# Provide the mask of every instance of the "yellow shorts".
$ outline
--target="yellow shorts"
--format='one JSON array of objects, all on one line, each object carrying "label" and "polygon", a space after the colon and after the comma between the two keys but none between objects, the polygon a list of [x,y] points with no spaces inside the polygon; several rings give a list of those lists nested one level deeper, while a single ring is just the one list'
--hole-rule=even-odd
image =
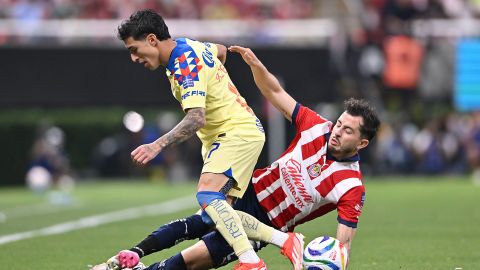
[{"label": "yellow shorts", "polygon": [[202,148],[202,154],[204,162],[202,173],[222,173],[232,178],[236,181],[236,185],[231,189],[228,195],[239,198],[242,197],[247,187],[252,175],[253,171],[263,147],[265,141],[247,141],[235,135],[229,137],[227,135],[218,138],[208,149],[204,145]]}]

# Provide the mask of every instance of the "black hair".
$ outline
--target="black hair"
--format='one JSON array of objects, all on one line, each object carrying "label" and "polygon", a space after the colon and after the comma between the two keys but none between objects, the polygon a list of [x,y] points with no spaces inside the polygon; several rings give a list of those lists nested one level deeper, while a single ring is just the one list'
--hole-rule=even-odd
[{"label": "black hair", "polygon": [[117,36],[119,39],[124,41],[130,37],[131,37],[135,40],[139,40],[144,39],[150,34],[155,34],[158,40],[165,40],[171,38],[168,29],[167,25],[165,23],[163,18],[153,10],[141,10],[135,12],[126,20],[121,23],[117,30],[118,30]]},{"label": "black hair", "polygon": [[375,136],[380,124],[380,121],[375,110],[366,100],[360,99],[350,98],[344,102],[344,108],[347,113],[353,116],[361,116],[363,119],[363,125],[360,126],[361,135],[369,140],[373,139]]}]

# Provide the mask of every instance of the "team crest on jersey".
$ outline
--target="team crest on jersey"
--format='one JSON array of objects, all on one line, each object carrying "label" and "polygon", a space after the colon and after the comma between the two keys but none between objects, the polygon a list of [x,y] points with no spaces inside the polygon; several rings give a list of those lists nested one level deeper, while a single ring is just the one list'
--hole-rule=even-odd
[{"label": "team crest on jersey", "polygon": [[193,87],[195,81],[199,81],[199,77],[198,74],[203,67],[203,66],[199,64],[200,60],[197,56],[193,50],[189,50],[184,52],[184,53],[175,59],[174,68],[170,71],[173,75],[175,80],[184,88]]},{"label": "team crest on jersey", "polygon": [[309,175],[313,180],[313,178],[317,178],[321,173],[321,166],[317,163],[310,165],[307,169]]}]

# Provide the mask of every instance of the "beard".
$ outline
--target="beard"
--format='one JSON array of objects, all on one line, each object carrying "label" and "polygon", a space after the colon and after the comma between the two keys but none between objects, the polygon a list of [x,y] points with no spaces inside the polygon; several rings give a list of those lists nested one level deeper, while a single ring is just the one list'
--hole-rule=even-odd
[{"label": "beard", "polygon": [[333,146],[329,143],[328,142],[327,149],[328,151],[331,155],[340,160],[354,155],[356,151],[356,148],[350,147],[346,147],[346,148],[341,145]]}]

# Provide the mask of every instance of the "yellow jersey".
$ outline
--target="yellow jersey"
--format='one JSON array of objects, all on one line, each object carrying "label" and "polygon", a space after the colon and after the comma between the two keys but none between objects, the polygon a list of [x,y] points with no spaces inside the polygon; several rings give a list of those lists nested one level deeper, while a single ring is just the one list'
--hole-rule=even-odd
[{"label": "yellow jersey", "polygon": [[172,52],[166,69],[166,73],[171,84],[172,93],[179,102],[184,111],[193,108],[205,108],[206,125],[196,133],[204,146],[209,147],[221,133],[230,136],[237,136],[248,141],[256,141],[265,140],[264,131],[260,122],[238,91],[230,78],[226,69],[217,57],[217,45],[210,43],[205,43],[185,38],[176,39],[177,45]]}]

